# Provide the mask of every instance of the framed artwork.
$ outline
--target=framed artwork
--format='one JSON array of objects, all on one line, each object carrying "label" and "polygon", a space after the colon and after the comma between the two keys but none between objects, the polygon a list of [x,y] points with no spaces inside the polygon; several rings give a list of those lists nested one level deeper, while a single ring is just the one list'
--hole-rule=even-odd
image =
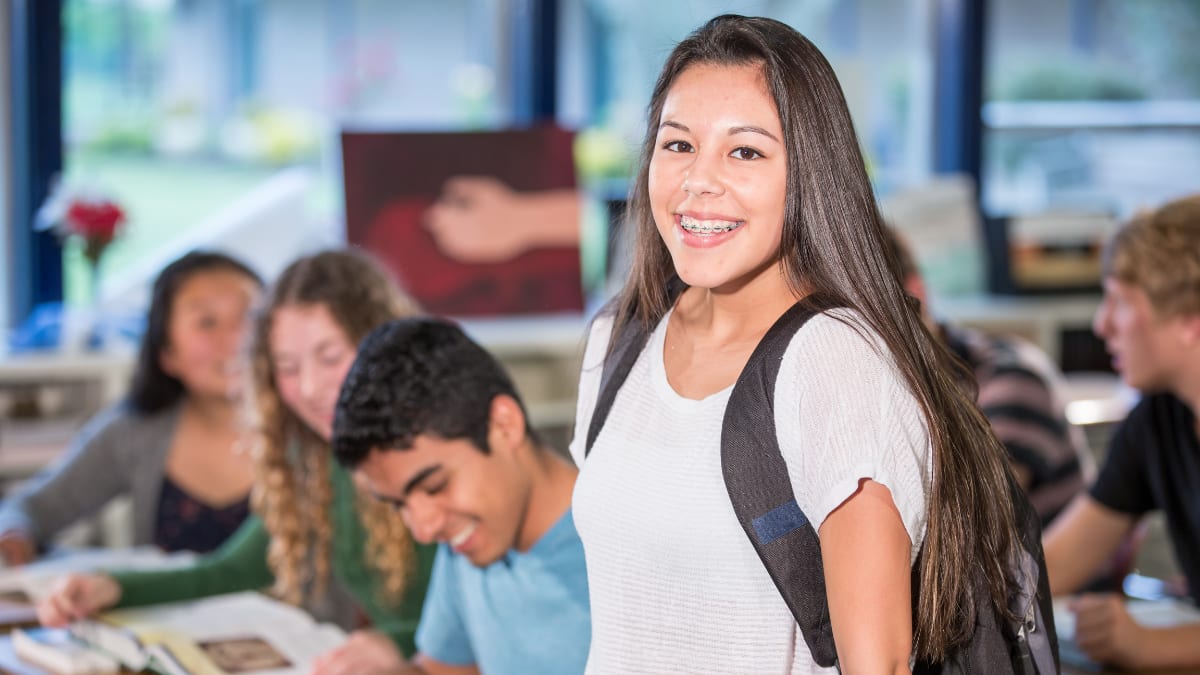
[{"label": "framed artwork", "polygon": [[365,249],[384,263],[407,290],[431,313],[457,317],[529,315],[583,311],[583,295],[579,246],[581,197],[576,187],[572,132],[553,127],[509,131],[424,133],[344,131],[341,135],[347,243]]}]

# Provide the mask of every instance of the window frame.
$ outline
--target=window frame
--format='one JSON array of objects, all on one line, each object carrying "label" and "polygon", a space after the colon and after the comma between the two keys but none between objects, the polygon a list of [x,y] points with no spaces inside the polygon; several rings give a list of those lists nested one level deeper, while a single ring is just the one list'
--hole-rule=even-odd
[{"label": "window frame", "polygon": [[52,232],[34,232],[33,223],[37,209],[47,196],[53,178],[63,167],[61,50],[62,44],[62,0],[10,0],[6,3],[9,35],[7,98],[6,111],[9,117],[6,130],[11,150],[5,250],[7,257],[7,325],[19,325],[37,305],[63,300],[62,248]]}]

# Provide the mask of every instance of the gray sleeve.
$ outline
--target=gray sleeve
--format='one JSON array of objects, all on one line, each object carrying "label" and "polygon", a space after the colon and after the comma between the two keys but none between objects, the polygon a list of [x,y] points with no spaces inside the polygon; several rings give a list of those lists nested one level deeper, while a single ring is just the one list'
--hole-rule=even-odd
[{"label": "gray sleeve", "polygon": [[131,467],[127,466],[130,455],[129,448],[145,443],[145,428],[140,428],[139,418],[118,405],[102,412],[89,421],[75,437],[62,458],[11,493],[0,506],[0,532],[16,529],[24,530],[41,546],[61,530],[82,518],[94,514],[111,499],[129,489]]}]

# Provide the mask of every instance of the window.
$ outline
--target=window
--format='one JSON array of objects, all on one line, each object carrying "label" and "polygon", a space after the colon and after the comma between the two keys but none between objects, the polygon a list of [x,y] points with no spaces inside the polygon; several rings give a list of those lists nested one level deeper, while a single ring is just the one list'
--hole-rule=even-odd
[{"label": "window", "polygon": [[1200,30],[1200,4],[1190,0],[1158,0],[1154,2],[1125,2],[1121,0],[1007,0],[990,3],[986,102],[983,109],[984,133],[983,199],[985,210],[993,215],[1029,214],[1051,210],[1092,211],[1124,218],[1137,208],[1152,206],[1195,189],[1200,169],[1200,53],[1195,48],[1195,36]]},{"label": "window", "polygon": [[[115,196],[130,214],[125,232],[103,257],[101,277],[106,302],[135,301],[148,279],[173,257],[194,246],[225,246],[253,234],[279,246],[231,248],[269,276],[301,252],[340,240],[342,229],[338,131],[342,126],[426,129],[491,128],[510,123],[509,79],[505,72],[506,24],[500,19],[506,3],[483,0],[447,0],[443,2],[384,2],[358,0],[65,0],[63,17],[65,180],[99,187]],[[64,252],[67,301],[86,298],[91,285],[81,251],[70,247]]]},{"label": "window", "polygon": [[[666,3],[649,3],[642,0],[563,0],[559,57],[559,117],[567,126],[584,127],[601,138],[579,159],[584,172],[603,178],[627,178],[645,127],[645,110],[657,74],[672,46],[707,19],[722,13],[771,16],[796,28],[819,47],[836,70],[850,106],[874,182],[881,193],[920,182],[930,174],[932,82],[929,4],[918,0],[819,0],[799,2],[788,0],[726,1],[716,0],[684,0]],[[618,180],[614,191],[623,194],[624,180]],[[614,146],[628,149],[624,154],[611,152]]]}]

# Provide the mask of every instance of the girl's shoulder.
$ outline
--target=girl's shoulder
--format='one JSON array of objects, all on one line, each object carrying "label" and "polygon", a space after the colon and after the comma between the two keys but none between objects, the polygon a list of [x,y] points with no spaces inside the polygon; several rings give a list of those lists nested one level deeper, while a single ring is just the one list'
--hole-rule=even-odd
[{"label": "girl's shoulder", "polygon": [[898,403],[915,403],[915,397],[897,362],[882,335],[872,327],[861,313],[851,309],[837,308],[817,314],[794,336],[784,353],[779,369],[778,382],[805,394],[835,397],[852,400],[860,396],[863,401],[881,396]]},{"label": "girl's shoulder", "polygon": [[787,351],[791,358],[817,359],[836,364],[838,359],[864,360],[868,362],[891,362],[890,353],[882,337],[857,310],[846,308],[834,308],[815,314],[793,337]]},{"label": "girl's shoulder", "polygon": [[602,362],[604,357],[608,350],[608,346],[611,340],[616,317],[612,312],[602,312],[593,318],[588,327],[584,357],[584,364]]}]

